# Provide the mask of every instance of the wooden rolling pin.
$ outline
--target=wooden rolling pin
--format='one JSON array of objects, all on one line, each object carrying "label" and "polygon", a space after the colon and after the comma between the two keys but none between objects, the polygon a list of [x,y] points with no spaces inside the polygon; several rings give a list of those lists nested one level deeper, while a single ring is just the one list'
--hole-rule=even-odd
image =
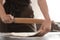
[{"label": "wooden rolling pin", "polygon": [[45,20],[41,19],[38,19],[30,18],[15,18],[14,21],[14,23],[29,23],[30,24],[34,23],[39,24],[43,24],[41,23]]}]

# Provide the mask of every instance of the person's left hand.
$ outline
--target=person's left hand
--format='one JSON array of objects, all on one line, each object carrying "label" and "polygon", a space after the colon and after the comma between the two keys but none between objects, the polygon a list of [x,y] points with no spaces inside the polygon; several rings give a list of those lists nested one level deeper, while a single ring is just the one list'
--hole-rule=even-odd
[{"label": "person's left hand", "polygon": [[36,35],[39,36],[43,36],[51,30],[51,21],[47,20],[45,20],[42,24],[38,32],[40,32]]}]

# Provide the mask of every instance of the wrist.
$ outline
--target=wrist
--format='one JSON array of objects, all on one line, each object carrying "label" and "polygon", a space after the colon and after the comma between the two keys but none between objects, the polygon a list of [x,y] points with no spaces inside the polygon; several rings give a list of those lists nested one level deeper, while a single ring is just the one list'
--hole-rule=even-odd
[{"label": "wrist", "polygon": [[51,21],[51,19],[44,19],[47,21]]},{"label": "wrist", "polygon": [[4,16],[6,16],[6,14],[1,14],[0,17],[1,18]]},{"label": "wrist", "polygon": [[50,20],[46,19],[45,21],[51,23],[51,20],[49,19]]}]

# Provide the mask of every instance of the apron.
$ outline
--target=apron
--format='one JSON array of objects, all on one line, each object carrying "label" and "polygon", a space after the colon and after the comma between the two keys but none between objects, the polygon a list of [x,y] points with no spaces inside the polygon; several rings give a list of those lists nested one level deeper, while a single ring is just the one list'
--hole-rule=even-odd
[{"label": "apron", "polygon": [[[3,6],[5,10],[5,11],[7,14],[10,14],[13,15],[14,17],[19,17],[19,18],[34,18],[33,11],[30,5],[30,0],[6,0],[6,1]],[[33,32],[34,30],[32,28],[34,28],[33,24],[24,24],[24,23],[17,24],[17,23],[6,24],[2,22],[0,19],[0,32]],[[32,28],[31,27],[32,27]]]}]

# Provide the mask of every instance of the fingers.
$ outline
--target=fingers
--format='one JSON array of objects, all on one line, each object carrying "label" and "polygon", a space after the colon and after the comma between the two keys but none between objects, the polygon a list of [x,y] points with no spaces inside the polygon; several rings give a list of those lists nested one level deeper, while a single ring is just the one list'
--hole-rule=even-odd
[{"label": "fingers", "polygon": [[3,18],[2,16],[2,21],[5,23],[9,21],[10,19],[9,20],[8,16],[4,16]]},{"label": "fingers", "polygon": [[10,15],[9,15],[10,17],[10,21],[13,22],[14,22],[14,16]]},{"label": "fingers", "polygon": [[7,23],[11,23],[15,20],[12,20],[15,18],[11,15],[8,15],[8,18]]},{"label": "fingers", "polygon": [[47,33],[49,33],[44,30],[39,30],[41,31],[37,31],[39,32],[35,35],[34,36],[38,37],[42,37],[43,36]]},{"label": "fingers", "polygon": [[14,17],[10,14],[7,15],[11,18],[9,19],[14,19]]},{"label": "fingers", "polygon": [[51,27],[43,25],[42,25],[38,31],[38,35],[37,33],[38,36],[43,36],[49,32],[50,30],[51,32]]},{"label": "fingers", "polygon": [[2,17],[2,21],[5,23],[12,23],[13,21],[13,16],[11,15],[7,15]]}]

